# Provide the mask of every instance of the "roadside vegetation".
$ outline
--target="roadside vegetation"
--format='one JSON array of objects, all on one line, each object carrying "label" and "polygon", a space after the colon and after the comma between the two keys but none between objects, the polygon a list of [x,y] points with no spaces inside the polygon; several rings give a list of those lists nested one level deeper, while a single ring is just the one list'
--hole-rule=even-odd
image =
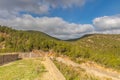
[{"label": "roadside vegetation", "polygon": [[64,40],[59,40],[55,38],[49,36],[41,32],[35,31],[25,31],[17,30],[10,28],[9,28],[5,26],[0,26],[0,53],[9,52],[29,52],[33,50],[34,49],[46,51],[52,50],[54,52],[58,55],[64,55],[68,56],[74,60],[75,61],[79,63],[81,59],[81,58],[86,60],[90,60],[100,64],[106,67],[109,67],[118,70],[120,70],[120,35],[107,35],[99,34],[87,35],[79,39],[74,40],[62,41]]},{"label": "roadside vegetation", "polygon": [[62,63],[55,60],[54,61],[54,62],[58,68],[63,74],[65,76],[66,80],[101,80],[96,77],[90,74],[86,73],[84,69],[79,68],[75,67],[77,68],[70,66],[68,66]]},{"label": "roadside vegetation", "polygon": [[41,79],[39,78],[43,75],[41,74],[44,73],[45,69],[43,65],[42,65],[40,61],[42,60],[36,59],[24,59],[22,60],[18,60],[20,61],[13,62],[9,64],[3,65],[5,66],[0,66],[0,80],[35,80],[36,78],[39,79]]}]

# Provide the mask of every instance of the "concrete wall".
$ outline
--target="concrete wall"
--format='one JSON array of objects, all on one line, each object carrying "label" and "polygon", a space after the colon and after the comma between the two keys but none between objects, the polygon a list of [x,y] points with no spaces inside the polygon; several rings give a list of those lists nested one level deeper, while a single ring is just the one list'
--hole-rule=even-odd
[{"label": "concrete wall", "polygon": [[14,61],[19,59],[19,54],[7,54],[5,55],[0,55],[0,65],[1,65]]},{"label": "concrete wall", "polygon": [[19,58],[34,58],[41,57],[41,54],[36,54],[38,53],[29,52],[31,53],[19,53]]},{"label": "concrete wall", "polygon": [[10,54],[0,55],[0,65],[2,65],[10,62],[15,61],[19,59],[26,58],[34,58],[41,57],[41,54],[36,54],[38,53],[29,52],[31,53],[20,53]]}]

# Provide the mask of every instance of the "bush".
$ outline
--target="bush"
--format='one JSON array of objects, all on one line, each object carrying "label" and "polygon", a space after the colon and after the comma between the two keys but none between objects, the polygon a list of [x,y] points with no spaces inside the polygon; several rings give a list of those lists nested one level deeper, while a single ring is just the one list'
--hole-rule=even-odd
[{"label": "bush", "polygon": [[6,38],[0,37],[0,42],[3,42],[5,39]]}]

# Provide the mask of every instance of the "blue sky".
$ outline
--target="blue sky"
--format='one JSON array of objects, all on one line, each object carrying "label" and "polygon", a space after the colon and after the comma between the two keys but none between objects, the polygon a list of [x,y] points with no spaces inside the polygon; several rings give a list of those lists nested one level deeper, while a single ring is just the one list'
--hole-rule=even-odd
[{"label": "blue sky", "polygon": [[74,7],[66,9],[60,8],[55,9],[51,10],[48,14],[31,14],[36,17],[37,16],[41,16],[39,17],[44,16],[55,17],[57,17],[55,16],[60,17],[69,22],[80,23],[80,24],[84,24],[88,23],[88,24],[92,23],[92,20],[97,17],[106,16],[110,16],[115,15],[120,13],[120,0],[93,0],[86,2],[84,6],[80,7],[72,6]]},{"label": "blue sky", "polygon": [[50,35],[57,38],[64,39],[68,39],[77,38],[82,36],[86,34],[94,33],[113,34],[120,34],[120,0],[10,0],[12,1],[6,0],[0,0],[0,24],[2,25],[11,26],[16,29],[25,30],[34,30],[41,31]]}]

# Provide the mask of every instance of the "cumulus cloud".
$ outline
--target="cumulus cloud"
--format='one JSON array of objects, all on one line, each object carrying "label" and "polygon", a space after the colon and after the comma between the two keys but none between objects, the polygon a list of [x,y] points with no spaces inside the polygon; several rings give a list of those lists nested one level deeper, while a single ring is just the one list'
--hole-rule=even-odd
[{"label": "cumulus cloud", "polygon": [[16,29],[29,30],[36,30],[44,32],[50,35],[58,38],[63,39],[75,38],[80,36],[88,32],[91,32],[93,30],[93,26],[89,24],[80,24],[70,23],[66,21],[65,22],[62,18],[56,17],[34,17],[29,14],[20,14],[20,12],[24,12],[38,14],[44,14],[49,13],[50,10],[58,8],[62,8],[65,9],[70,8],[74,6],[79,7],[83,6],[87,0],[9,0],[0,0],[0,24],[3,25],[11,26]]},{"label": "cumulus cloud", "polygon": [[[120,34],[120,17],[119,15],[115,16],[107,16],[96,18],[93,20],[93,24],[82,24],[70,23],[66,21],[59,17],[34,17],[28,14],[25,14],[21,16],[13,16],[11,21],[11,18],[0,18],[0,24],[2,25],[11,26],[16,29],[25,30],[35,30],[44,32],[54,37],[61,39],[67,39],[78,38],[86,34],[94,33],[107,34]],[[14,12],[13,14],[15,14]]]},{"label": "cumulus cloud", "polygon": [[[23,11],[24,12],[29,12],[37,14],[43,14],[47,13],[51,10],[59,7],[60,8],[69,8],[73,6],[79,6],[77,7],[84,5],[86,1],[87,0],[9,0],[11,1],[7,0],[0,0],[0,12],[1,16],[0,17],[3,16],[8,13],[10,14],[13,13],[18,13]],[[3,15],[2,13],[4,12],[5,14]]]},{"label": "cumulus cloud", "polygon": [[88,24],[82,24],[84,25],[80,24],[70,23],[66,21],[65,22],[62,18],[58,17],[40,17],[42,18],[38,17],[32,17],[31,15],[25,14],[27,15],[24,15],[20,17],[16,17],[11,20],[12,19],[0,19],[0,24],[8,26],[12,26],[13,28],[27,30],[35,30],[44,32],[50,35],[61,39],[65,39],[76,38],[81,36],[87,33],[92,32],[94,28],[93,27],[92,25]]},{"label": "cumulus cloud", "polygon": [[21,11],[25,11],[39,14],[45,13],[49,11],[49,9],[48,5],[41,2],[41,0],[10,0],[12,1],[6,0],[0,0],[0,8],[1,12],[3,10],[5,10],[11,13],[12,12],[18,12],[19,13]]},{"label": "cumulus cloud", "polygon": [[103,34],[120,34],[120,29],[115,29],[117,30],[107,30],[101,31],[97,31],[94,33]]},{"label": "cumulus cloud", "polygon": [[59,7],[65,8],[69,8],[73,6],[78,6],[79,7],[84,5],[87,0],[45,0],[43,1],[47,3],[54,8]]},{"label": "cumulus cloud", "polygon": [[16,29],[29,30],[35,30],[44,32],[54,37],[62,39],[68,39],[77,38],[83,35],[91,33],[95,33],[114,34],[120,34],[120,15],[110,16],[99,17],[94,19],[92,24],[82,24],[70,23],[66,21],[59,17],[33,17],[32,15],[28,14],[20,14],[20,12],[32,13],[37,14],[44,14],[49,13],[52,9],[61,8],[65,9],[70,8],[74,6],[79,7],[83,6],[88,0],[9,0],[0,0],[0,24],[3,25],[11,26]]},{"label": "cumulus cloud", "polygon": [[96,28],[96,30],[101,31],[107,30],[111,30],[120,29],[120,15],[117,15],[113,16],[106,16],[97,18],[93,20],[93,23]]}]

